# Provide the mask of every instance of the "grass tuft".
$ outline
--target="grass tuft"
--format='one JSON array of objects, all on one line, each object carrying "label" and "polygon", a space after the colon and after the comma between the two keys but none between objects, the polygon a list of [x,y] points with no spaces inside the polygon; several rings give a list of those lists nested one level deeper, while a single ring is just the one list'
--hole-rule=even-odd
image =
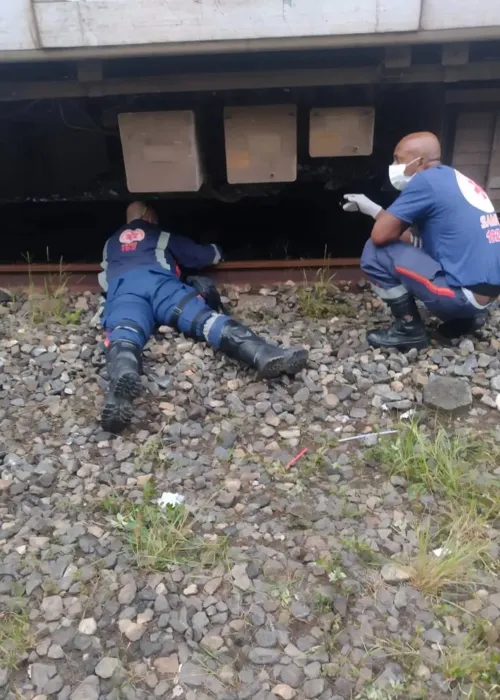
[{"label": "grass tuft", "polygon": [[411,571],[411,584],[423,592],[431,595],[435,595],[445,588],[453,586],[473,584],[477,576],[474,567],[486,556],[490,546],[486,533],[484,522],[472,513],[465,513],[452,522],[445,540],[433,545],[429,526],[419,531],[418,554],[410,561]]},{"label": "grass tuft", "polygon": [[34,645],[34,635],[31,630],[27,614],[23,611],[4,611],[0,613],[0,668],[5,668],[9,670],[16,670],[25,659],[28,653]]},{"label": "grass tuft", "polygon": [[80,322],[82,310],[72,308],[68,288],[70,275],[64,272],[62,258],[59,264],[59,269],[57,273],[45,276],[43,286],[39,287],[35,285],[31,269],[31,259],[28,254],[26,258],[30,266],[29,271],[28,311],[31,323],[36,324],[41,324],[54,321],[64,325],[74,325]]},{"label": "grass tuft", "polygon": [[402,426],[395,439],[382,439],[378,445],[370,450],[370,456],[395,475],[403,476],[410,485],[410,495],[419,496],[426,492],[468,508],[472,504],[483,513],[496,517],[500,506],[500,480],[489,472],[497,466],[500,450],[487,436],[479,434],[452,434],[440,426],[435,432],[425,432],[418,423]]},{"label": "grass tuft", "polygon": [[170,464],[170,460],[165,452],[164,445],[162,439],[161,434],[157,434],[149,437],[140,447],[135,462],[136,469],[142,469],[145,465],[149,465],[154,471],[167,468]]},{"label": "grass tuft", "polygon": [[[500,653],[480,641],[474,633],[469,633],[460,646],[439,648],[439,658],[432,662],[428,657],[424,663],[445,678],[454,697],[466,700],[497,700],[500,696]],[[378,643],[371,653],[382,651],[387,655],[387,659],[392,659],[400,663],[410,678],[414,674],[416,669],[422,662],[420,645],[413,642],[407,643],[401,643],[395,640],[384,639]],[[410,700],[413,696],[406,693],[403,697]],[[365,696],[361,694],[361,698],[365,700]]]},{"label": "grass tuft", "polygon": [[[500,652],[489,649],[473,646],[468,642],[463,647],[444,650],[441,660],[441,672],[451,685],[470,685],[467,698],[500,698],[500,673],[499,669],[500,659]],[[490,694],[485,695],[483,691]]]},{"label": "grass tuft", "polygon": [[136,503],[126,499],[108,496],[102,504],[104,509],[113,516],[111,521],[115,528],[124,533],[128,544],[135,556],[138,567],[150,571],[164,571],[177,564],[211,566],[225,557],[227,546],[227,538],[217,536],[203,537],[196,534],[197,519],[186,505],[168,506],[162,509],[156,502],[157,496],[154,481],[150,480],[143,486],[143,503]]},{"label": "grass tuft", "polygon": [[327,277],[328,268],[321,268],[316,275],[316,281],[311,285],[300,287],[298,291],[298,298],[300,309],[303,315],[313,318],[320,319],[326,319],[334,317],[339,317],[354,318],[357,313],[353,306],[344,301],[340,301],[335,298],[334,289],[332,283],[333,276]]}]

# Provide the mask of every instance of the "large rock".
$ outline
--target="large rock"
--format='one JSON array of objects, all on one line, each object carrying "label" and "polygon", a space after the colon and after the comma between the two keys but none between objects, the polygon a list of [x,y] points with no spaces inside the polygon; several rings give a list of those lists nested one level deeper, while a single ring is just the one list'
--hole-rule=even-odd
[{"label": "large rock", "polygon": [[11,293],[6,289],[4,288],[0,288],[0,304],[3,304],[11,302],[13,298]]},{"label": "large rock", "polygon": [[435,377],[430,380],[423,392],[423,402],[428,407],[449,412],[455,411],[469,407],[472,403],[472,394],[469,384],[464,380],[448,377]]},{"label": "large rock", "polygon": [[381,574],[384,581],[389,584],[394,584],[406,582],[410,580],[411,576],[411,570],[398,564],[390,562],[386,564],[382,567]]},{"label": "large rock", "polygon": [[237,310],[240,313],[261,313],[265,314],[268,311],[276,308],[277,304],[276,296],[266,296],[258,294],[242,294],[239,299]]}]

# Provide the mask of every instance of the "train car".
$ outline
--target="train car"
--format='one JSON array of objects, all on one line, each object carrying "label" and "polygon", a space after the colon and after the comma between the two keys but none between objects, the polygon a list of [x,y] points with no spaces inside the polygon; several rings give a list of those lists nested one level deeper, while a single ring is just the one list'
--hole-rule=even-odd
[{"label": "train car", "polygon": [[248,268],[321,266],[326,258],[344,266],[355,266],[370,225],[362,216],[346,216],[341,207],[342,194],[359,190],[386,206],[396,194],[387,181],[387,167],[396,141],[409,130],[433,130],[443,139],[444,159],[477,181],[500,210],[500,4],[485,0],[404,0],[194,0],[0,0],[0,194],[3,216],[1,265],[52,264],[94,265],[98,261],[104,238],[122,223],[125,204],[135,197],[155,201],[165,227],[201,240],[221,242],[229,268]]}]

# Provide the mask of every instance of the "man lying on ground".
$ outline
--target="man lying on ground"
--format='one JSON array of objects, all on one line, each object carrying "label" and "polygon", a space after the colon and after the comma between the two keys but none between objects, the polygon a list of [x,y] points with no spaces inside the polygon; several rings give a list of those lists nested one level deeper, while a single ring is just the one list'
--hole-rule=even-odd
[{"label": "man lying on ground", "polygon": [[388,167],[391,184],[402,193],[386,211],[363,195],[358,194],[346,195],[345,211],[359,211],[375,218],[370,240],[365,244],[360,265],[372,283],[374,292],[387,303],[395,319],[392,328],[369,332],[366,339],[373,347],[422,348],[428,344],[428,337],[414,299],[420,299],[430,311],[444,322],[439,330],[446,337],[456,337],[475,330],[484,324],[488,308],[500,293],[500,224],[492,203],[486,193],[472,180],[450,167],[441,164],[440,144],[436,136],[426,131],[407,135],[396,146],[393,164]]},{"label": "man lying on ground", "polygon": [[188,337],[202,341],[257,370],[261,378],[274,378],[284,373],[294,375],[306,366],[308,352],[300,347],[286,349],[269,343],[238,322],[210,307],[200,293],[200,285],[196,288],[180,281],[180,269],[198,270],[219,263],[222,253],[216,245],[200,245],[187,238],[164,232],[159,225],[156,212],[140,202],[135,202],[127,208],[126,223],[105,243],[102,266],[99,281],[106,295],[103,323],[106,334],[106,358],[110,385],[102,415],[102,426],[106,431],[117,433],[128,427],[133,415],[132,401],[139,396],[141,389],[141,351],[155,328],[161,325],[172,326]]}]

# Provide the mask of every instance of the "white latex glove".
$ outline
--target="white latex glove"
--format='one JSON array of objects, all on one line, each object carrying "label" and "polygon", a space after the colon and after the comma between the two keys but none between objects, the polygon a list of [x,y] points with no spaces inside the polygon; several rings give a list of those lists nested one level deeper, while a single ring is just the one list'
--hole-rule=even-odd
[{"label": "white latex glove", "polygon": [[343,196],[347,201],[343,206],[344,211],[351,212],[360,212],[375,219],[378,214],[382,209],[382,207],[371,200],[363,194],[347,194]]}]

